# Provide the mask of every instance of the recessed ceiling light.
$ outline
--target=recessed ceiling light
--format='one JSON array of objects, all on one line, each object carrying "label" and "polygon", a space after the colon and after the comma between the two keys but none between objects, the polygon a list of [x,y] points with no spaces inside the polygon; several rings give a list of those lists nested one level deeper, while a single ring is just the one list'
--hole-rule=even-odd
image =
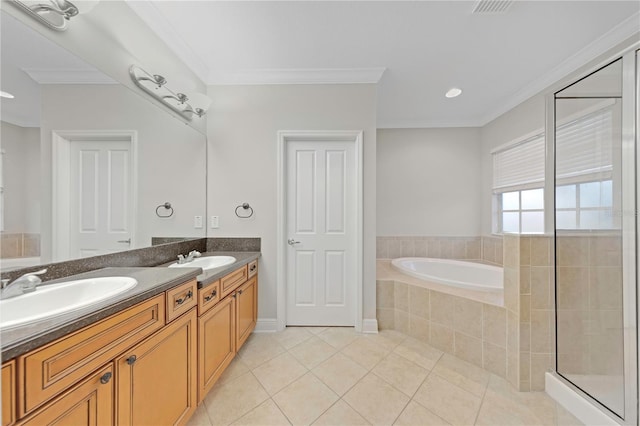
[{"label": "recessed ceiling light", "polygon": [[455,87],[448,90],[445,95],[448,98],[453,98],[459,96],[462,92],[463,91],[459,88]]},{"label": "recessed ceiling light", "polygon": [[10,93],[4,91],[0,91],[0,97],[11,99],[15,98],[15,96]]}]

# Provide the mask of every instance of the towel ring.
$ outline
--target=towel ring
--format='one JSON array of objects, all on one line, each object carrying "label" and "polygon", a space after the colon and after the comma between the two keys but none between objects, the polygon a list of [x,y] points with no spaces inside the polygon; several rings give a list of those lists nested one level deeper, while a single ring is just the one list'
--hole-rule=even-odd
[{"label": "towel ring", "polygon": [[[159,205],[156,209],[156,215],[161,218],[167,218],[172,216],[174,212],[174,210],[170,202],[166,202],[163,204]],[[162,207],[163,208],[170,211],[169,213],[164,215],[159,213],[159,211]]]},{"label": "towel ring", "polygon": [[[235,213],[237,217],[242,218],[248,218],[252,217],[254,212],[252,207],[247,203],[243,203],[243,204],[237,206],[235,210]],[[241,208],[245,210],[249,210],[249,211],[248,215],[242,215],[237,211]]]}]

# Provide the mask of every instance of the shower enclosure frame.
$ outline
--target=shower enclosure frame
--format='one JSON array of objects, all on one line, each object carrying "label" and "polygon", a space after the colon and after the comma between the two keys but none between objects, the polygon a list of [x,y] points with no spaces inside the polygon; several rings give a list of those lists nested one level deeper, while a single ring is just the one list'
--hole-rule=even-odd
[{"label": "shower enclosure frame", "polygon": [[[636,149],[640,119],[640,43],[636,42],[621,52],[612,56],[578,77],[565,82],[550,94],[546,98],[547,176],[553,176],[553,180],[548,178],[545,187],[545,204],[552,214],[546,215],[545,223],[547,231],[554,236],[554,245],[556,244],[555,225],[555,139],[556,123],[555,102],[557,93],[591,75],[619,59],[622,59],[622,162],[621,166],[622,172],[622,246],[623,308],[624,414],[622,418],[563,376],[558,370],[558,337],[557,278],[555,282],[555,319],[554,328],[556,355],[554,376],[612,420],[622,425],[638,425],[638,354],[640,350],[638,339],[638,306],[640,306],[640,295],[637,289],[637,270],[640,263],[637,231],[640,227],[640,218],[637,205],[640,186],[640,174],[637,169],[640,164],[640,149]],[[556,260],[554,251],[554,266]]]}]

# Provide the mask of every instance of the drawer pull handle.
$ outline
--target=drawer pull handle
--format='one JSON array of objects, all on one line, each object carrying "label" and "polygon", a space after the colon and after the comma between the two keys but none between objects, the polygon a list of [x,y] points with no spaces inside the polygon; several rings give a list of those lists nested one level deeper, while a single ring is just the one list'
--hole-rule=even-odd
[{"label": "drawer pull handle", "polygon": [[215,298],[217,294],[217,290],[214,289],[209,295],[204,297],[204,301],[209,301],[214,298]]},{"label": "drawer pull handle", "polygon": [[193,295],[192,291],[190,290],[189,290],[185,297],[175,300],[176,306],[182,305],[186,300],[190,299]]},{"label": "drawer pull handle", "polygon": [[250,267],[250,271],[252,272],[256,270],[257,266],[258,265],[253,265]]},{"label": "drawer pull handle", "polygon": [[103,384],[107,384],[110,380],[112,377],[112,373],[110,372],[108,372],[101,376],[100,381]]},{"label": "drawer pull handle", "polygon": [[126,359],[127,364],[129,365],[133,365],[136,361],[137,359],[136,355],[131,355],[130,357]]}]

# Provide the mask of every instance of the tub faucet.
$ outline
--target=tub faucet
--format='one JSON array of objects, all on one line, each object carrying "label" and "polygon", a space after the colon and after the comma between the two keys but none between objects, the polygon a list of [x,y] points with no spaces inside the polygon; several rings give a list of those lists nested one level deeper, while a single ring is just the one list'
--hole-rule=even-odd
[{"label": "tub faucet", "polygon": [[0,291],[0,299],[5,299],[17,296],[26,293],[32,292],[36,290],[36,287],[42,283],[41,277],[37,276],[46,273],[48,269],[42,269],[42,270],[25,274],[18,278],[12,282],[8,280],[2,280],[2,287]]}]

